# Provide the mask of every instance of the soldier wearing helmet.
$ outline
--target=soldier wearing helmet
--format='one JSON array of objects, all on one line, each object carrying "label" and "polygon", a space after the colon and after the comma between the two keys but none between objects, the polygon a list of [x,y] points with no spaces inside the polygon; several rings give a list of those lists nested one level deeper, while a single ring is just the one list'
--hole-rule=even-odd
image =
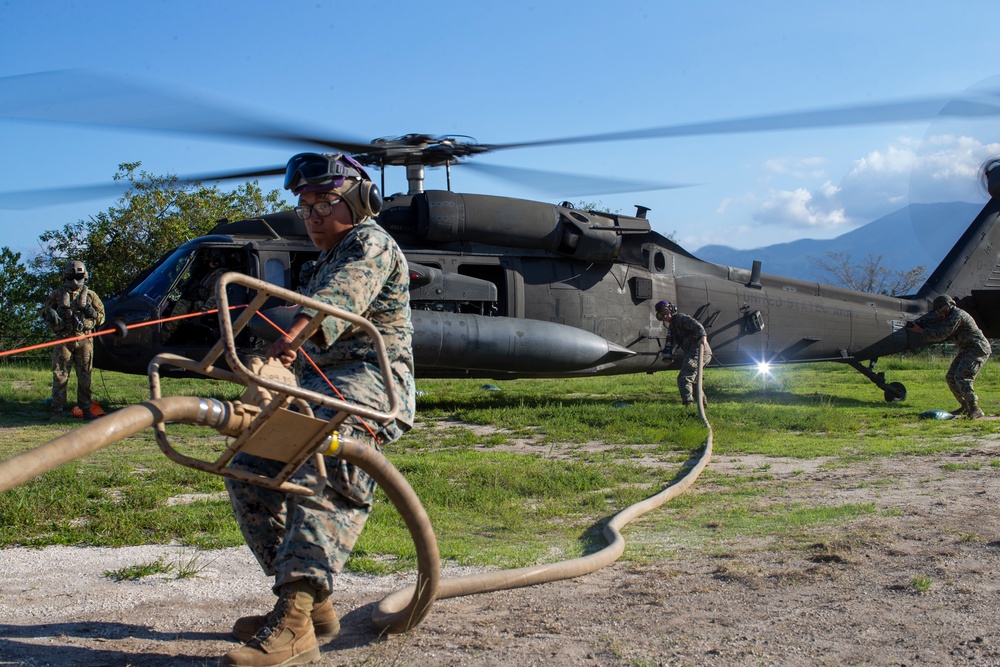
[{"label": "soldier wearing helmet", "polygon": [[[683,355],[682,365],[677,378],[677,383],[683,405],[687,407],[694,406],[696,401],[696,385],[699,366],[699,349],[703,349],[703,364],[707,365],[713,357],[703,325],[691,316],[678,312],[677,307],[665,299],[657,303],[655,307],[655,316],[668,331],[668,345],[678,349]],[[704,404],[707,405],[707,400],[703,393],[702,398]]]},{"label": "soldier wearing helmet", "polygon": [[[371,511],[375,484],[365,471],[338,458],[325,457],[328,481],[316,496],[297,498],[227,478],[225,483],[242,533],[266,574],[275,578],[272,589],[279,599],[270,615],[246,616],[236,620],[232,634],[249,643],[228,653],[220,664],[264,666],[302,664],[319,657],[317,636],[337,635],[340,625],[331,600],[335,576],[341,571]],[[377,449],[396,439],[412,426],[415,411],[408,266],[398,244],[374,219],[382,205],[377,188],[359,163],[346,155],[304,153],[289,159],[284,186],[299,197],[295,210],[320,253],[303,294],[364,317],[382,334],[391,366],[391,382],[401,404],[396,420],[385,425],[351,416],[339,427],[341,432]],[[390,408],[371,337],[343,320],[327,317],[318,331],[301,347],[316,364],[299,364],[298,377],[301,387],[336,397],[332,384],[343,400],[385,412]],[[290,366],[298,354],[288,345],[318,311],[304,307],[299,310],[287,335],[271,345],[266,354]],[[272,472],[273,462],[241,452],[231,464],[251,472]],[[311,458],[290,481],[311,486],[319,480]],[[316,417],[328,420],[334,415],[328,407],[314,407]]]},{"label": "soldier wearing helmet", "polygon": [[907,322],[906,329],[922,335],[927,342],[952,341],[959,350],[946,375],[947,385],[960,404],[959,408],[951,412],[956,415],[966,414],[969,419],[978,419],[986,416],[978,404],[978,398],[974,390],[973,383],[991,353],[991,346],[971,315],[958,307],[950,295],[939,295],[932,301],[931,308],[938,318],[932,320],[926,315],[914,322]]},{"label": "soldier wearing helmet", "polygon": [[99,296],[85,285],[88,275],[84,263],[80,261],[69,261],[63,269],[64,285],[51,291],[39,312],[59,340],[67,339],[53,348],[52,367],[53,374],[51,420],[62,416],[67,398],[67,386],[71,367],[75,368],[77,377],[77,405],[83,416],[90,418],[102,415],[103,411],[93,403],[91,391],[91,376],[93,364],[93,341],[90,337],[78,338],[90,334],[104,322],[105,314],[104,306]]}]

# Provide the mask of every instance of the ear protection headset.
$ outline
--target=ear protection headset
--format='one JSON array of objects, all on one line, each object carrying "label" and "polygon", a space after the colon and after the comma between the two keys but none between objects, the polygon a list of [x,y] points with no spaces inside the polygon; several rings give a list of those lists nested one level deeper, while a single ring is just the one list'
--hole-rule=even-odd
[{"label": "ear protection headset", "polygon": [[378,188],[368,175],[361,164],[351,157],[341,153],[329,154],[301,153],[292,157],[286,166],[285,187],[297,195],[307,192],[332,191],[341,196],[352,212],[356,223],[366,218],[378,215],[382,208],[382,198]]},{"label": "ear protection headset", "polygon": [[351,209],[357,221],[370,217],[376,217],[381,210],[383,201],[378,186],[371,180],[364,178],[360,180],[351,180],[346,190],[341,191],[340,195]]}]

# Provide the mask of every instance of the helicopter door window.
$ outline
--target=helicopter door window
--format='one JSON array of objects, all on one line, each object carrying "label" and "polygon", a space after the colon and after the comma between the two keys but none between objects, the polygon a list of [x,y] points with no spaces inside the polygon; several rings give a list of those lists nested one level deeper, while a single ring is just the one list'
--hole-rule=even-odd
[{"label": "helicopter door window", "polygon": [[666,258],[663,252],[659,251],[655,251],[653,255],[653,270],[659,273],[663,272],[666,268],[667,265]]},{"label": "helicopter door window", "polygon": [[286,272],[284,262],[277,258],[267,258],[264,264],[264,280],[280,287],[288,288],[286,277]]}]

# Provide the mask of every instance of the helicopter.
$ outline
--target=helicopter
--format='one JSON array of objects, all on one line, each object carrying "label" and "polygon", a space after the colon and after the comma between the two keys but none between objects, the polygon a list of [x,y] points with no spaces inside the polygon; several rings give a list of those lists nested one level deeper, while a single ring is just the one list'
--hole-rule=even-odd
[{"label": "helicopter", "polygon": [[[712,366],[764,366],[813,362],[848,363],[883,391],[885,401],[905,400],[907,388],[874,370],[878,358],[921,347],[924,343],[904,326],[911,319],[933,320],[930,304],[935,295],[947,293],[975,318],[987,337],[1000,336],[998,256],[1000,249],[1000,168],[986,171],[991,198],[916,294],[898,298],[768,274],[758,260],[744,268],[704,262],[652,228],[643,205],[630,215],[514,198],[452,191],[450,167],[487,152],[520,147],[796,127],[814,127],[954,114],[965,115],[968,109],[926,100],[915,103],[878,105],[568,138],[504,144],[480,144],[466,137],[414,134],[365,142],[309,137],[311,143],[350,154],[362,164],[382,170],[405,167],[409,191],[386,196],[376,220],[395,238],[409,262],[414,354],[417,376],[504,379],[650,373],[679,368],[680,362],[652,306],[664,298],[704,324],[713,353]],[[108,370],[145,374],[150,359],[164,351],[197,359],[218,340],[217,318],[210,314],[173,325],[134,326],[171,317],[211,256],[224,266],[294,291],[303,288],[317,253],[295,213],[286,211],[247,220],[220,222],[208,235],[191,240],[165,255],[118,294],[105,300],[108,321],[116,321],[125,335],[100,337],[95,346],[95,365]],[[263,323],[247,328],[236,342],[242,354],[260,354],[279,331]],[[200,176],[199,181],[283,174],[284,166]],[[277,327],[290,323],[295,309],[274,301],[261,310]],[[252,139],[300,137],[281,128],[256,127],[232,131]],[[425,189],[425,168],[444,167],[449,178],[446,190]],[[229,304],[246,304],[250,294],[228,293]]]}]

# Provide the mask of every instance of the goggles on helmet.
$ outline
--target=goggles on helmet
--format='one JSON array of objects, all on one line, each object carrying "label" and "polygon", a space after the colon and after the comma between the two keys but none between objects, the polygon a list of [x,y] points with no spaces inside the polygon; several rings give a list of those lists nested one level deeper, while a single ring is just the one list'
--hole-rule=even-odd
[{"label": "goggles on helmet", "polygon": [[63,272],[64,277],[68,279],[85,279],[87,275],[85,265],[79,261],[74,261],[65,265]]},{"label": "goggles on helmet", "polygon": [[296,194],[308,186],[322,185],[326,189],[332,190],[342,187],[347,179],[351,178],[363,180],[370,180],[360,163],[348,156],[341,153],[331,154],[301,153],[292,157],[287,163],[285,175],[284,187]]}]

